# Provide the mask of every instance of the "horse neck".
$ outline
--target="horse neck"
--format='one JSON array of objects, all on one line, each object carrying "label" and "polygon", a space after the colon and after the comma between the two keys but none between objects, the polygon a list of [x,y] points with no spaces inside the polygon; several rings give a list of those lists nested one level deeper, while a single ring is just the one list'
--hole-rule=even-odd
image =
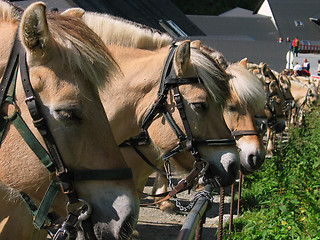
[{"label": "horse neck", "polygon": [[[0,34],[1,32],[0,41],[1,46],[0,57],[0,78],[3,74],[5,69],[10,53],[13,43],[17,27],[17,24],[8,22],[0,22]],[[8,40],[9,38],[9,42]]]},{"label": "horse neck", "polygon": [[298,105],[302,104],[306,96],[308,88],[304,85],[298,82],[291,81],[291,92],[294,99],[297,104],[298,102]]},{"label": "horse neck", "polygon": [[125,47],[110,45],[108,47],[115,60],[119,65],[123,75],[113,81],[108,88],[104,89],[100,95],[108,117],[115,139],[118,144],[130,137],[140,133],[142,118],[155,100],[159,86],[159,82],[163,64],[168,52],[168,46],[157,51],[150,51]]},{"label": "horse neck", "polygon": [[[144,160],[137,154],[135,152],[131,147],[121,147],[120,149],[122,154],[126,160],[127,163],[129,167],[133,169],[133,177],[137,190],[141,191],[142,192],[148,178],[154,171],[154,169],[144,162]],[[155,147],[156,146],[145,145],[143,146],[139,146],[139,151],[141,151],[148,160],[152,161],[153,164],[160,169],[163,163],[163,161],[159,159],[160,154]]]}]

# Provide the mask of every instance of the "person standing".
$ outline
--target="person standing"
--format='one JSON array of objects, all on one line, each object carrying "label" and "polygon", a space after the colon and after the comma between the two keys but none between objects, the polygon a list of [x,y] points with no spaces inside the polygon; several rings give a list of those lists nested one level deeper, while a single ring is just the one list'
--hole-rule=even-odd
[{"label": "person standing", "polygon": [[300,45],[299,40],[297,36],[292,42],[293,52],[294,56],[295,54],[297,58],[299,51],[299,43]]},{"label": "person standing", "polygon": [[304,69],[308,71],[309,73],[310,71],[310,62],[308,62],[308,61],[305,57],[303,64],[302,65],[302,69]]},{"label": "person standing", "polygon": [[296,62],[294,67],[293,70],[294,71],[293,75],[296,76],[300,76],[300,73],[302,69],[301,65],[298,64],[298,62]]}]

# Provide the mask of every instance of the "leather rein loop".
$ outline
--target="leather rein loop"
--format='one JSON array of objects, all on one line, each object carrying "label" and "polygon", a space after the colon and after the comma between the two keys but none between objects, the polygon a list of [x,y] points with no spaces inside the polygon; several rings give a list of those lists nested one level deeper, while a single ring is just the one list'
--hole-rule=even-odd
[{"label": "leather rein loop", "polygon": [[[0,145],[8,123],[11,121],[31,149],[40,160],[50,173],[55,173],[58,181],[53,179],[39,207],[39,209],[25,193],[21,193],[21,196],[26,203],[32,215],[34,215],[34,224],[37,229],[46,228],[53,239],[61,240],[69,238],[76,233],[76,225],[89,217],[91,206],[83,200],[79,199],[73,185],[73,181],[96,180],[108,180],[129,179],[133,178],[131,168],[115,169],[99,169],[93,170],[75,169],[71,170],[66,167],[62,159],[57,146],[44,117],[38,105],[37,98],[35,95],[30,82],[25,50],[18,38],[18,30],[13,45],[10,55],[3,77],[0,84],[0,105],[1,109],[0,120]],[[46,219],[50,222],[54,220],[49,210],[60,187],[68,199],[68,205],[78,205],[72,212],[68,211],[68,216],[56,233],[49,230],[45,223]],[[35,127],[37,128],[45,143],[47,149],[44,149],[23,120],[20,115],[14,101],[15,96],[15,87],[19,67],[23,87],[26,97],[25,101],[27,105]],[[4,103],[8,103],[14,105],[15,109],[14,113],[8,116],[1,110]]]}]

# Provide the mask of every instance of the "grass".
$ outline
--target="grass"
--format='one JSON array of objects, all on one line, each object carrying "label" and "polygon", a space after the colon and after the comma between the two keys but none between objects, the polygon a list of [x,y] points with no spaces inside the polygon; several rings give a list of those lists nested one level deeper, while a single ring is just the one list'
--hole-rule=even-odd
[{"label": "grass", "polygon": [[267,158],[261,169],[252,175],[245,177],[241,202],[242,206],[242,213],[240,218],[234,221],[234,232],[230,235],[225,234],[224,239],[245,239],[256,240],[261,239],[272,240],[279,239],[284,240],[288,239],[307,240],[311,239],[315,240],[320,239],[320,116],[318,107],[306,115],[304,125],[289,130],[289,142],[270,159]]}]

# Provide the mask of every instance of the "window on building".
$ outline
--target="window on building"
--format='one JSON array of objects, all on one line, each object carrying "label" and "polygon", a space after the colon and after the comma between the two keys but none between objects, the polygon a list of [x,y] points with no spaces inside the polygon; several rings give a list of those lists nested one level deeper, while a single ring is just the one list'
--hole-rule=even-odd
[{"label": "window on building", "polygon": [[304,26],[303,22],[299,20],[295,20],[294,22],[296,27],[303,26]]}]

